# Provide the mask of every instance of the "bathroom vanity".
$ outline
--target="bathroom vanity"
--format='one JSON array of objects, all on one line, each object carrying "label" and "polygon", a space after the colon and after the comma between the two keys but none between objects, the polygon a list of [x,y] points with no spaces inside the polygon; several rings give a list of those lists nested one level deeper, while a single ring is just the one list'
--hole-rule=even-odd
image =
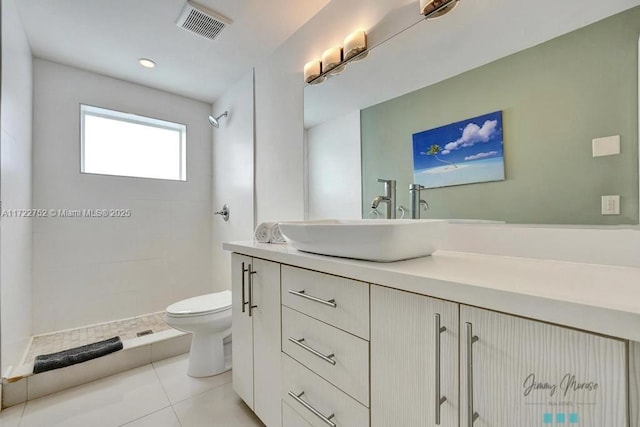
[{"label": "bathroom vanity", "polygon": [[223,245],[233,253],[233,380],[235,390],[268,426],[493,426],[574,425],[584,427],[634,427],[640,425],[640,268],[445,251],[436,251],[432,256],[390,263],[377,263],[303,253],[286,246],[248,242]]}]

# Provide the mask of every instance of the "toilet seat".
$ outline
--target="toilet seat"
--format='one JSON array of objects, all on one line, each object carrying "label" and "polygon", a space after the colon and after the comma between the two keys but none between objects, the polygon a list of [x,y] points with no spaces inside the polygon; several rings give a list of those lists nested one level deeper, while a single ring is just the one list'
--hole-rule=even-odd
[{"label": "toilet seat", "polygon": [[167,307],[166,314],[171,317],[188,317],[206,315],[220,312],[231,309],[232,301],[232,292],[228,290],[222,292],[203,295],[186,299],[175,303]]}]

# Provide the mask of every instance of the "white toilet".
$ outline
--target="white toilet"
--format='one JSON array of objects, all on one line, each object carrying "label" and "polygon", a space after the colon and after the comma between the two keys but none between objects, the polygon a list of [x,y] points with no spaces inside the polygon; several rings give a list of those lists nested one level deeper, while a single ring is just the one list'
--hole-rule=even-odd
[{"label": "white toilet", "polygon": [[230,336],[232,319],[231,314],[232,296],[231,291],[227,291],[203,295],[179,301],[167,307],[165,314],[165,320],[167,324],[176,329],[193,334],[190,350],[188,370],[187,374],[192,377],[205,377],[215,375],[230,369],[230,365],[225,367],[224,339]]}]

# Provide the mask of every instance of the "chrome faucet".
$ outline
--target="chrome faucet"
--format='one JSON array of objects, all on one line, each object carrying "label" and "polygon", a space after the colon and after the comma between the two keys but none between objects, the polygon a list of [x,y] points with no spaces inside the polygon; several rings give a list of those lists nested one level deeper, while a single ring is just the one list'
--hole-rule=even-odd
[{"label": "chrome faucet", "polygon": [[427,210],[429,207],[426,201],[421,199],[421,190],[425,189],[425,187],[421,185],[417,184],[410,184],[409,188],[410,202],[410,210],[412,219],[420,219],[420,207],[424,205]]},{"label": "chrome faucet", "polygon": [[396,180],[392,180],[378,179],[378,182],[384,183],[384,187],[385,195],[376,197],[372,200],[371,205],[372,209],[376,209],[380,203],[386,203],[386,218],[391,219],[396,219]]}]

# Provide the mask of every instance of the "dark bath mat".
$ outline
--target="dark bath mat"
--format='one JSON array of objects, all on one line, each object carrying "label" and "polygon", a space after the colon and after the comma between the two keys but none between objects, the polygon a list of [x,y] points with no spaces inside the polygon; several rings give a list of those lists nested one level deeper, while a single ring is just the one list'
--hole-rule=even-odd
[{"label": "dark bath mat", "polygon": [[44,355],[40,355],[35,358],[33,374],[35,374],[76,364],[109,354],[124,348],[119,336],[117,336],[106,340],[74,348],[54,353]]}]

